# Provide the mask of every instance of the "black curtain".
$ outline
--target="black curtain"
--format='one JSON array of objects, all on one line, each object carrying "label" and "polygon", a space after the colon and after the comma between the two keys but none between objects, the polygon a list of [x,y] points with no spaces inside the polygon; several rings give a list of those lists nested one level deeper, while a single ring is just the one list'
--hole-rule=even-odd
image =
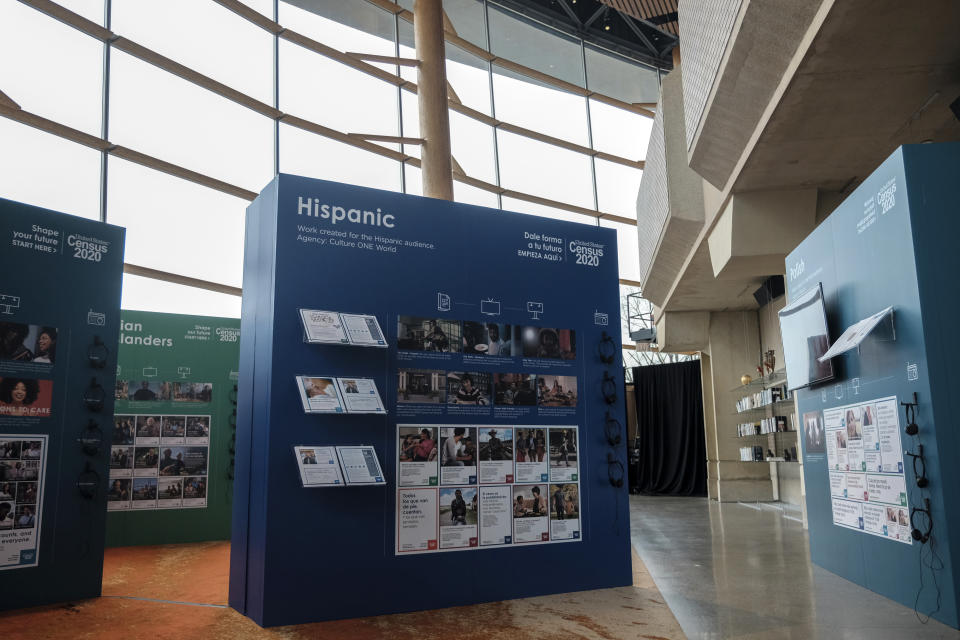
[{"label": "black curtain", "polygon": [[637,367],[633,369],[638,430],[636,447],[638,455],[634,469],[636,484],[632,489],[644,494],[661,495],[706,496],[707,492],[706,457],[700,365],[699,359],[676,363]]}]

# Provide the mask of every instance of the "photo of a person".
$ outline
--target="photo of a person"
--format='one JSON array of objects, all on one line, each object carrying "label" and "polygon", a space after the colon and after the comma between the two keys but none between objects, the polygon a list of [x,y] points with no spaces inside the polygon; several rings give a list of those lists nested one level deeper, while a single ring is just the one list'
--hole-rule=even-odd
[{"label": "photo of a person", "polygon": [[57,328],[42,326],[39,330],[35,343],[32,362],[41,363],[54,364],[56,356]]},{"label": "photo of a person", "polygon": [[16,502],[20,504],[35,504],[37,499],[37,482],[19,482],[17,485],[17,493]]},{"label": "photo of a person", "polygon": [[133,481],[133,502],[155,500],[157,497],[158,478],[135,478]]},{"label": "photo of a person", "polygon": [[33,528],[35,524],[35,507],[28,505],[19,505],[18,503],[17,508],[15,526],[16,529],[20,529]]},{"label": "photo of a person", "polygon": [[117,502],[128,502],[131,498],[131,479],[115,479],[111,481],[110,488],[108,492],[108,501]]},{"label": "photo of a person", "polygon": [[143,469],[156,468],[159,461],[159,455],[156,447],[136,447],[134,455],[134,469]]},{"label": "photo of a person", "polygon": [[212,397],[212,383],[198,382],[177,382],[172,384],[172,398],[174,402],[186,402],[207,403],[211,401]]},{"label": "photo of a person", "polygon": [[344,380],[344,392],[349,394],[352,393],[359,393],[359,389],[355,380]]},{"label": "photo of a person", "polygon": [[531,450],[531,455],[535,457],[529,461],[541,462],[544,460],[546,453],[546,435],[545,431],[541,429],[537,429],[533,434],[533,446]]},{"label": "photo of a person", "polygon": [[183,478],[165,478],[159,480],[158,487],[158,498],[161,500],[178,500],[182,497],[183,483]]},{"label": "photo of a person", "polygon": [[515,502],[514,513],[514,518],[530,518],[547,517],[549,514],[549,508],[547,502],[546,497],[541,494],[541,485],[514,485],[514,498]]},{"label": "photo of a person", "polygon": [[507,461],[513,459],[513,429],[508,427],[499,429],[493,428],[487,430],[482,428],[479,439],[479,459],[482,461]]},{"label": "photo of a person", "polygon": [[516,439],[515,454],[517,462],[526,462],[530,451],[532,440],[528,439],[529,430],[517,429]]},{"label": "photo of a person", "polygon": [[199,477],[184,478],[183,495],[183,499],[202,499],[206,498],[206,478]]},{"label": "photo of a person", "polygon": [[418,351],[449,353],[460,352],[462,341],[461,325],[459,321],[436,318],[427,318],[415,316],[398,316],[397,346],[400,351]]},{"label": "photo of a person", "polygon": [[18,440],[0,440],[0,459],[8,459],[17,460],[21,458],[22,445],[22,441]]},{"label": "photo of a person", "polygon": [[144,380],[140,382],[140,387],[134,391],[130,398],[133,401],[155,401],[157,398],[157,393],[151,387],[151,382]]},{"label": "photo of a person", "polygon": [[530,326],[520,328],[520,341],[522,345],[523,356],[529,358],[572,360],[576,358],[576,338],[574,330],[568,329],[545,328]]},{"label": "photo of a person", "polygon": [[188,416],[186,419],[186,438],[205,438],[210,436],[210,416]]},{"label": "photo of a person", "polygon": [[186,418],[182,416],[164,416],[162,419],[162,427],[161,432],[163,438],[174,438],[176,439],[183,438],[186,432]]},{"label": "photo of a person", "polygon": [[14,483],[8,482],[0,483],[0,500],[15,500],[16,484]]},{"label": "photo of a person", "polygon": [[557,428],[549,428],[550,446],[550,466],[554,468],[577,466],[577,452],[576,433],[573,429]]},{"label": "photo of a person", "polygon": [[439,501],[440,527],[454,526],[477,526],[478,512],[473,506],[477,496],[477,489],[470,487],[446,488],[440,490]]},{"label": "photo of a person", "polygon": [[824,453],[826,449],[826,440],[823,422],[823,418],[820,411],[804,413],[803,416],[805,450],[807,454],[816,453]]},{"label": "photo of a person", "polygon": [[40,391],[40,384],[36,379],[5,377],[0,380],[0,406],[12,409],[3,413],[21,413],[20,409],[27,408],[34,404],[38,399]]},{"label": "photo of a person", "polygon": [[331,378],[304,378],[306,396],[310,398],[321,396],[325,397],[336,398],[335,381]]},{"label": "photo of a person", "polygon": [[0,530],[5,529],[12,529],[14,524],[14,517],[13,504],[9,502],[0,502]]},{"label": "photo of a person", "polygon": [[446,402],[447,390],[446,372],[437,370],[399,369],[398,374],[398,390],[397,403],[406,403],[442,404]]},{"label": "photo of a person", "polygon": [[472,405],[490,405],[491,374],[475,372],[448,372],[447,377],[447,396],[449,404]]},{"label": "photo of a person", "polygon": [[439,453],[437,442],[437,429],[433,427],[399,427],[400,449],[399,462],[424,462],[436,460]]},{"label": "photo of a person", "polygon": [[847,434],[843,430],[835,431],[836,436],[837,448],[840,449],[847,449]]},{"label": "photo of a person", "polygon": [[112,470],[131,469],[133,465],[134,451],[133,446],[115,446],[112,447],[109,468]]},{"label": "photo of a person", "polygon": [[494,399],[496,405],[513,406],[532,406],[536,405],[535,375],[523,373],[494,373]]},{"label": "photo of a person", "polygon": [[30,326],[22,323],[4,322],[0,322],[0,360],[10,360],[24,362],[28,362],[33,359],[34,355],[24,344],[30,331]]},{"label": "photo of a person", "polygon": [[306,465],[311,464],[318,464],[318,462],[315,451],[311,449],[305,449],[300,451],[302,455],[301,460],[302,464]]},{"label": "photo of a person", "polygon": [[162,419],[161,416],[137,416],[137,425],[136,438],[156,438],[160,435]]},{"label": "photo of a person", "polygon": [[862,425],[866,427],[867,426],[873,426],[875,422],[875,409],[873,405],[865,405],[862,410]]},{"label": "photo of a person", "polygon": [[444,427],[440,429],[441,435],[441,466],[450,467],[476,467],[476,458],[470,453],[469,442],[475,429],[463,427]]},{"label": "photo of a person", "polygon": [[121,380],[117,379],[115,386],[115,400],[124,400],[128,399],[129,393],[129,382],[125,380]]},{"label": "photo of a person", "polygon": [[24,459],[31,459],[36,460],[40,458],[42,454],[42,441],[23,441],[21,456]]},{"label": "photo of a person", "polygon": [[537,375],[538,402],[539,406],[566,407],[575,407],[577,403],[577,376],[568,376],[546,375]]},{"label": "photo of a person", "polygon": [[179,451],[174,455],[170,448],[165,448],[159,463],[159,475],[164,476],[176,476],[181,475],[185,465],[183,458],[183,452]]},{"label": "photo of a person", "polygon": [[579,488],[577,484],[553,484],[551,487],[551,508],[550,517],[555,520],[575,519],[579,517]]},{"label": "photo of a person", "polygon": [[116,415],[114,418],[114,431],[112,437],[112,444],[117,445],[128,445],[134,443],[135,433],[135,416],[123,415]]},{"label": "photo of a person", "polygon": [[857,440],[862,438],[862,426],[859,415],[859,410],[855,409],[848,409],[846,412],[846,429],[848,440]]}]

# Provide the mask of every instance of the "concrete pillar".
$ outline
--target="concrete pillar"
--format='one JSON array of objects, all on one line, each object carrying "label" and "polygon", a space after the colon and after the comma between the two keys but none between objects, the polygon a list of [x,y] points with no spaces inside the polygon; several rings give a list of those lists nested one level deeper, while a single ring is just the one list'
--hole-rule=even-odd
[{"label": "concrete pillar", "polygon": [[454,200],[451,159],[451,152],[445,60],[444,24],[441,0],[416,0],[414,4],[414,22],[416,57],[419,62],[418,73],[418,100],[420,129],[423,140],[421,162],[423,196],[449,200]]},{"label": "concrete pillar", "polygon": [[736,403],[742,394],[737,390],[742,374],[757,375],[755,370],[760,358],[760,338],[757,311],[736,311],[732,312],[711,312],[710,317],[708,356],[702,363],[702,380],[704,388],[704,406],[708,461],[708,483],[710,498],[722,501],[770,501],[775,498],[769,463],[740,462],[739,447],[765,443],[737,437]]}]

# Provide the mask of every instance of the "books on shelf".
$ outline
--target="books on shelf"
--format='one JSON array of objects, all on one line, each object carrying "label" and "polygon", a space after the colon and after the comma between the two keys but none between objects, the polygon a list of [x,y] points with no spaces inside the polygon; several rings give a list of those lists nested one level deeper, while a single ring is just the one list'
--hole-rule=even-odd
[{"label": "books on shelf", "polygon": [[774,416],[761,419],[762,420],[737,425],[738,436],[742,437],[775,433],[795,431],[793,423],[793,414],[786,416]]},{"label": "books on shelf", "polygon": [[793,399],[786,385],[782,385],[761,390],[755,393],[742,397],[737,403],[736,407],[738,412],[743,412],[771,405],[777,402]]}]

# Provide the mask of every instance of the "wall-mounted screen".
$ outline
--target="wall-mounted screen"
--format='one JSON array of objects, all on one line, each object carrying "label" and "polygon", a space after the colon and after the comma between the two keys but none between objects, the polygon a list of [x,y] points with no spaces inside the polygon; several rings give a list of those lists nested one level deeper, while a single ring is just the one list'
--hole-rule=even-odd
[{"label": "wall-mounted screen", "polygon": [[822,286],[819,282],[815,287],[806,292],[779,312],[779,317],[785,358],[788,387],[791,391],[834,378],[832,361],[819,362],[818,358],[826,352],[830,345],[823,295]]}]

